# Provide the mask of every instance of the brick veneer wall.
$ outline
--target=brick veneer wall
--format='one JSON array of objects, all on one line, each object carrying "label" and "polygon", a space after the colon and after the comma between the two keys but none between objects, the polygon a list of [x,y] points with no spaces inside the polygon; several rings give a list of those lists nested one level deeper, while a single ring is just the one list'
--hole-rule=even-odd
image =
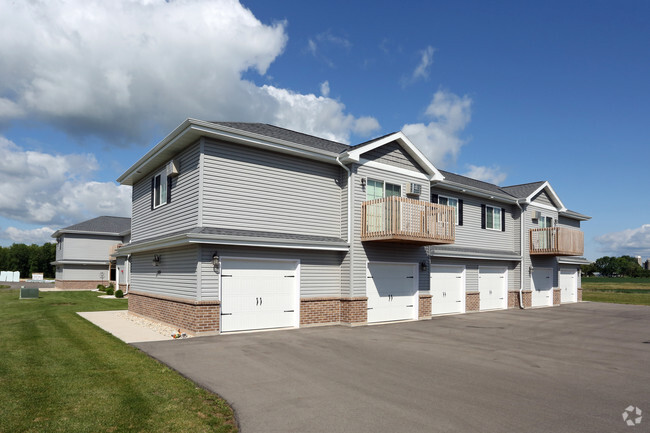
[{"label": "brick veneer wall", "polygon": [[124,292],[126,292],[126,289],[127,285],[125,284],[119,284],[119,289],[123,291]]},{"label": "brick veneer wall", "polygon": [[[96,289],[98,284],[103,284],[101,280],[61,280],[57,279],[55,282],[55,287],[61,289],[84,289],[89,290]],[[109,282],[105,279],[103,283],[108,284]]]},{"label": "brick veneer wall", "polygon": [[341,298],[341,305],[340,309],[341,313],[341,323],[350,325],[367,324],[367,297],[353,297],[351,298]]},{"label": "brick veneer wall", "polygon": [[561,303],[561,289],[559,288],[554,288],[553,291],[553,305],[560,305]]},{"label": "brick veneer wall", "polygon": [[[520,308],[519,299],[519,291],[509,291],[508,296],[508,308]],[[523,303],[524,309],[532,306],[532,290],[525,290],[522,293]]]},{"label": "brick veneer wall", "polygon": [[577,291],[577,298],[578,302],[581,302],[583,297],[583,290],[582,288],[578,288]]},{"label": "brick veneer wall", "polygon": [[341,298],[337,297],[322,297],[318,298],[301,298],[300,311],[300,326],[307,326],[316,324],[320,325],[337,324],[341,322]]},{"label": "brick veneer wall", "polygon": [[419,294],[419,308],[418,313],[419,319],[431,319],[432,313],[432,294]]},{"label": "brick veneer wall", "polygon": [[128,311],[144,316],[167,323],[179,328],[183,331],[193,333],[203,333],[219,331],[220,306],[220,301],[194,301],[164,296],[154,295],[138,292],[130,291],[128,298]]},{"label": "brick veneer wall", "polygon": [[476,292],[466,292],[466,311],[479,311],[480,309],[480,294],[477,290]]}]

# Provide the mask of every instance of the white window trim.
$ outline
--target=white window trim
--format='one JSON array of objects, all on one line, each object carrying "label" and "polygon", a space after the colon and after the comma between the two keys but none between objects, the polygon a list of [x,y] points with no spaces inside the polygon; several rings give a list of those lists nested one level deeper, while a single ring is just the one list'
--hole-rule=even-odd
[{"label": "white window trim", "polygon": [[[154,194],[153,208],[156,209],[167,204],[167,200],[168,192],[167,193],[168,184],[166,170],[164,169],[153,176],[154,182],[153,194]],[[155,179],[160,175],[160,188],[161,189],[157,190],[155,184]],[[159,200],[159,204],[156,204],[156,198],[160,193]],[[163,188],[165,193],[162,195]]]},{"label": "white window trim", "polygon": [[447,201],[451,200],[449,199],[456,200],[455,215],[456,220],[455,223],[457,227],[459,223],[459,221],[460,203],[458,198],[444,195],[438,195],[438,204],[440,204],[440,199],[443,198],[447,199]]},{"label": "white window trim", "polygon": [[[485,224],[487,230],[500,231],[502,231],[502,220],[503,216],[501,215],[502,211],[503,210],[499,207],[488,205],[486,204]],[[488,227],[488,219],[487,215],[488,211],[489,208],[496,209],[498,210],[499,214],[498,223],[499,227],[497,228],[492,227]],[[494,213],[493,211],[493,226],[494,224]]]}]

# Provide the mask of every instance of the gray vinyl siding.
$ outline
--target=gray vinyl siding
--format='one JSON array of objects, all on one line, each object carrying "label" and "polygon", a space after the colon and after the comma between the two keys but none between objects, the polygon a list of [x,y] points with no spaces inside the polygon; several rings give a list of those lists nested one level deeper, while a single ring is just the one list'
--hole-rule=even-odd
[{"label": "gray vinyl siding", "polygon": [[61,235],[61,236],[57,238],[56,248],[55,253],[56,261],[59,261],[63,259],[63,251],[65,239],[65,236]]},{"label": "gray vinyl siding", "polygon": [[57,259],[70,260],[109,260],[109,251],[110,247],[122,242],[122,237],[115,237],[95,235],[77,234],[63,234],[63,248],[61,256],[57,247]]},{"label": "gray vinyl siding", "polygon": [[571,228],[580,229],[580,221],[578,220],[573,219],[561,216],[559,216],[558,221],[558,226],[560,227]]},{"label": "gray vinyl siding", "polygon": [[386,164],[405,169],[416,171],[422,173],[426,173],[418,163],[395,141],[362,154],[361,157],[368,160]]},{"label": "gray vinyl siding", "polygon": [[[341,208],[341,238],[349,242],[348,235],[348,175],[346,171],[342,170]],[[351,296],[350,285],[350,254],[343,254],[343,258],[340,270],[341,292],[341,296],[345,296],[347,297]],[[354,234],[354,226],[352,232]]]},{"label": "gray vinyl siding", "polygon": [[335,165],[245,146],[205,140],[202,222],[204,227],[211,227],[278,232],[339,237],[341,233],[341,167]]},{"label": "gray vinyl siding", "polygon": [[532,199],[532,203],[536,203],[545,205],[555,207],[555,206],[547,192],[544,190]]},{"label": "gray vinyl siding", "polygon": [[526,270],[525,287],[523,287],[527,290],[531,289],[531,280],[530,267],[553,268],[553,287],[558,287],[558,265],[556,256],[530,256],[530,229],[539,228],[538,220],[532,220],[532,214],[538,210],[541,214],[542,218],[547,217],[551,217],[554,221],[558,219],[558,211],[546,209],[532,205],[527,206],[524,216],[525,232],[525,242],[524,269]]},{"label": "gray vinyl siding", "polygon": [[[429,182],[416,176],[408,176],[403,174],[355,164],[353,173],[352,185],[354,189],[354,204],[353,208],[354,220],[353,241],[351,247],[352,251],[352,266],[353,270],[352,279],[351,296],[366,296],[366,267],[368,261],[376,261],[418,263],[428,259],[425,247],[398,243],[387,243],[378,241],[362,243],[360,239],[361,215],[361,203],[366,200],[366,192],[361,183],[361,178],[364,177],[402,185],[402,196],[406,197],[405,190],[407,181],[422,184],[422,191],[421,200],[428,202],[430,197]],[[429,290],[429,283],[428,272],[419,272],[419,289],[424,291]]]},{"label": "gray vinyl siding", "polygon": [[[197,291],[197,262],[199,250],[199,246],[192,245],[188,247],[172,249],[159,250],[154,252],[134,253],[131,257],[132,263],[131,290],[160,295],[191,299],[196,299]],[[152,266],[153,254],[158,254],[160,258],[160,266]]]},{"label": "gray vinyl siding", "polygon": [[[448,248],[456,248],[461,247],[470,248],[482,248],[492,250],[501,250],[505,252],[520,253],[520,211],[516,206],[497,202],[458,193],[440,188],[432,188],[431,192],[443,196],[456,198],[463,201],[463,226],[456,225],[456,242]],[[505,231],[500,231],[481,228],[481,213],[483,204],[506,209]],[[445,248],[441,246],[435,248]]]},{"label": "gray vinyl siding", "polygon": [[344,253],[339,252],[283,249],[274,249],[211,245],[201,245],[201,300],[214,300],[219,299],[219,275],[211,263],[212,256],[217,249],[221,258],[231,257],[242,258],[277,259],[296,260],[300,261],[300,297],[341,297],[341,264]]},{"label": "gray vinyl siding", "polygon": [[151,210],[151,183],[152,177],[161,171],[164,166],[160,166],[134,185],[132,189],[132,230],[131,237],[133,242],[176,231],[194,228],[198,222],[199,158],[200,150],[198,143],[190,146],[174,158],[180,162],[179,175],[172,180],[171,202]]},{"label": "gray vinyl siding", "polygon": [[75,265],[67,264],[62,267],[62,275],[60,279],[67,281],[82,281],[89,280],[102,281],[102,278],[107,284],[109,279],[108,269],[108,265]]},{"label": "gray vinyl siding", "polygon": [[520,287],[520,273],[519,262],[502,261],[482,260],[435,257],[431,259],[431,265],[449,265],[464,266],[466,270],[465,278],[466,282],[466,292],[473,292],[478,291],[478,275],[480,266],[489,267],[507,267],[508,291],[518,291]]}]

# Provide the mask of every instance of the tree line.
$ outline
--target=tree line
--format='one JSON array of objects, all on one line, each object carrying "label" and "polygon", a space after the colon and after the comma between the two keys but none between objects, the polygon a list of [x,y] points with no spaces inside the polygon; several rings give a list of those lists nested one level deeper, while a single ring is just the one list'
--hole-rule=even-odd
[{"label": "tree line", "polygon": [[28,245],[21,243],[14,244],[8,247],[0,247],[0,271],[20,271],[20,278],[30,278],[32,273],[44,273],[44,278],[55,279],[55,266],[49,264],[56,259],[56,244],[50,243],[46,243],[40,246],[35,244]]},{"label": "tree line", "polygon": [[625,255],[627,256],[613,257],[607,256],[599,258],[594,262],[588,265],[582,265],[582,272],[588,276],[592,276],[596,273],[600,273],[601,276],[610,277],[618,276],[627,277],[650,277],[650,270],[646,270],[641,266],[639,264],[636,258]]}]

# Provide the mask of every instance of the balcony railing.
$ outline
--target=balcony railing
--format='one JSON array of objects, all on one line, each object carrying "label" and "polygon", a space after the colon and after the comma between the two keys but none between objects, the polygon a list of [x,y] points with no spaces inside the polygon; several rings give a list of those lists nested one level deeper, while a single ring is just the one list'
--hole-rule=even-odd
[{"label": "balcony railing", "polygon": [[449,244],[455,241],[455,211],[454,207],[394,196],[385,198],[367,201],[362,203],[362,210],[361,241],[376,241],[413,243],[426,245],[439,244]]},{"label": "balcony railing", "polygon": [[584,254],[584,235],[582,231],[574,229],[562,227],[553,227],[549,228],[536,228],[530,230],[530,255],[580,256]]}]

